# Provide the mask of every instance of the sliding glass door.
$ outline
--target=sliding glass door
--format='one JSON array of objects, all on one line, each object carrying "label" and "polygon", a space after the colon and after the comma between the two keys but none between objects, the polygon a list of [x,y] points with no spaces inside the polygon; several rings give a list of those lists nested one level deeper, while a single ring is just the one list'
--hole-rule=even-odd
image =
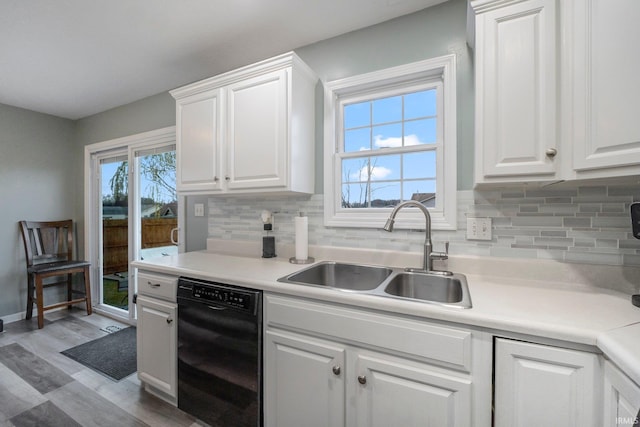
[{"label": "sliding glass door", "polygon": [[88,257],[92,262],[93,299],[96,310],[125,319],[135,320],[135,313],[132,296],[137,292],[134,272],[130,267],[131,261],[172,255],[178,253],[179,227],[179,208],[176,189],[175,134],[167,130],[156,138],[140,138],[132,137],[87,147],[85,158],[89,171],[87,178],[89,190],[86,194],[87,232]]},{"label": "sliding glass door", "polygon": [[129,234],[128,229],[129,219],[128,174],[129,168],[128,151],[117,153],[109,153],[99,158],[99,188],[100,192],[99,203],[100,233],[102,256],[100,257],[101,263],[100,293],[94,296],[99,296],[99,304],[107,306],[111,309],[120,309],[127,313],[129,304],[128,293]]},{"label": "sliding glass door", "polygon": [[176,167],[175,144],[144,149],[134,151],[135,160],[136,194],[136,228],[137,232],[134,238],[135,249],[134,254],[134,259],[147,259],[175,254],[179,251],[177,246],[178,216],[178,204],[176,194]]}]

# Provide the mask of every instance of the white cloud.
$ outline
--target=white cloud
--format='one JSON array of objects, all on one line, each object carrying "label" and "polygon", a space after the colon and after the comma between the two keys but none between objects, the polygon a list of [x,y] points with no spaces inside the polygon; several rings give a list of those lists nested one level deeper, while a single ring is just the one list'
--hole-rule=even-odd
[{"label": "white cloud", "polygon": [[[385,167],[379,166],[375,166],[371,168],[371,179],[374,180],[378,179],[382,179],[389,176],[393,171]],[[362,181],[367,181],[368,179],[367,166],[364,166],[358,171],[352,174],[350,178],[353,180]]]},{"label": "white cloud", "polygon": [[[374,146],[378,148],[393,148],[402,146],[402,138],[398,137],[383,138],[381,135],[376,135],[374,138]],[[404,139],[405,143],[405,146],[413,146],[423,144],[419,139],[417,135],[412,134],[410,135],[406,135]]]}]

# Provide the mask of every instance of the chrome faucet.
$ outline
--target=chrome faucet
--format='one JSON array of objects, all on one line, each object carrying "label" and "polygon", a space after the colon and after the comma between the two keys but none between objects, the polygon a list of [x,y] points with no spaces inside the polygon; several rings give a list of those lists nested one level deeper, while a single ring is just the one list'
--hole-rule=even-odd
[{"label": "chrome faucet", "polygon": [[448,275],[453,275],[450,271],[433,270],[432,261],[435,259],[444,260],[448,259],[448,242],[445,243],[445,252],[432,252],[431,229],[431,218],[428,209],[420,202],[413,200],[408,200],[395,206],[384,226],[383,229],[388,232],[392,232],[394,227],[395,218],[398,212],[403,208],[407,206],[414,206],[421,210],[425,217],[425,238],[423,260],[423,267],[421,270],[417,269],[405,269],[408,271],[419,271],[433,274]]}]

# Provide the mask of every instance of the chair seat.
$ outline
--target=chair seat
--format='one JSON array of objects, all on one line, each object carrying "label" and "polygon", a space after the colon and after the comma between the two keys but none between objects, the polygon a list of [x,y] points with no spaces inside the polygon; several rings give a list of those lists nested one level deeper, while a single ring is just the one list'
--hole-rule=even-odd
[{"label": "chair seat", "polygon": [[89,261],[77,260],[75,261],[62,261],[46,263],[38,264],[32,266],[28,268],[28,273],[44,273],[83,267],[91,265]]}]

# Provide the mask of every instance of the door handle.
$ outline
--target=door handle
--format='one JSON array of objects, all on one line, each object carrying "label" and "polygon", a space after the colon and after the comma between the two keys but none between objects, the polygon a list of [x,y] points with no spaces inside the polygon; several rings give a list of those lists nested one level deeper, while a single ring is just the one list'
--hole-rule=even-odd
[{"label": "door handle", "polygon": [[[173,228],[170,233],[170,239],[172,244],[177,245],[178,245],[178,236],[177,231],[178,233],[179,228],[175,227],[177,228]],[[174,240],[174,236],[175,234],[175,238]]]}]

